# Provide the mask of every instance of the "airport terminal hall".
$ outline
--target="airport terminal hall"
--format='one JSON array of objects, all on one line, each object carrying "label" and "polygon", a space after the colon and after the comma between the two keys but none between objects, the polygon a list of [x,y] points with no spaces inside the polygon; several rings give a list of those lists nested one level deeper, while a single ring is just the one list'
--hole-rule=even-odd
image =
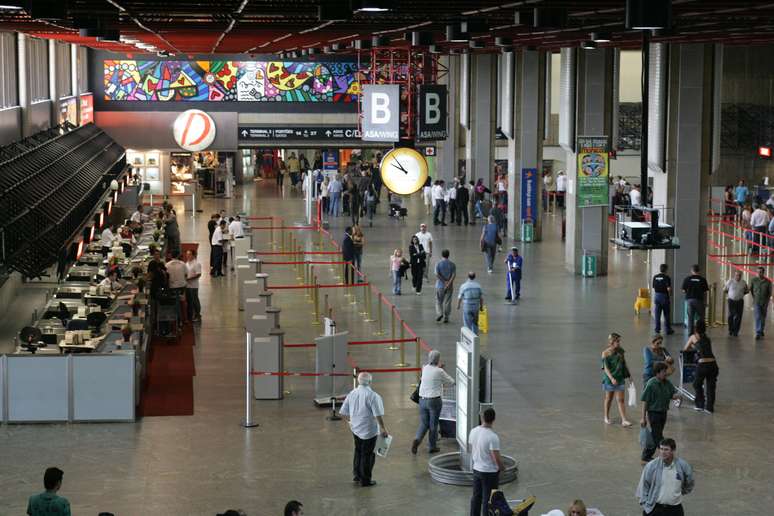
[{"label": "airport terminal hall", "polygon": [[774,513],[774,398],[774,22],[774,3],[756,0],[0,0],[0,516],[752,516]]}]

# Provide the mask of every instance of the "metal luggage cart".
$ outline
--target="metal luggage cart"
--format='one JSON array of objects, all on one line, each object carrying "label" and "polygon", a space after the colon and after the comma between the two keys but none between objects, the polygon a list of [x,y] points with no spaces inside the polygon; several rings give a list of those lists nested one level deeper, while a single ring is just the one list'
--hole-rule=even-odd
[{"label": "metal luggage cart", "polygon": [[[695,351],[681,351],[679,354],[678,362],[680,374],[680,381],[677,390],[682,396],[692,401],[695,401],[695,395],[684,387],[685,384],[692,384],[696,377],[698,366],[698,358]],[[680,407],[682,400],[675,400],[675,407]]]}]

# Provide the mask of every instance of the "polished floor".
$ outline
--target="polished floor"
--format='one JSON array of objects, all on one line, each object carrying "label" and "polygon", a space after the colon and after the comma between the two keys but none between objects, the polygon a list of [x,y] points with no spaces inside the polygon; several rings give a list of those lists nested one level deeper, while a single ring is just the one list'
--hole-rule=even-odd
[{"label": "polished floor", "polygon": [[[384,396],[387,427],[396,438],[389,458],[377,461],[374,488],[364,489],[351,484],[351,436],[345,423],[326,421],[327,412],[312,405],[313,379],[290,377],[285,386],[290,392],[284,400],[255,402],[256,418],[261,426],[247,431],[239,426],[243,410],[243,337],[234,276],[219,279],[203,278],[201,292],[204,313],[196,349],[195,414],[189,417],[152,417],[134,424],[8,425],[0,427],[0,515],[23,514],[27,496],[40,490],[44,468],[55,464],[65,471],[62,494],[70,499],[74,514],[158,515],[162,514],[211,515],[229,508],[240,508],[250,515],[278,515],[288,499],[301,499],[308,515],[466,515],[470,489],[434,484],[427,472],[427,452],[412,456],[408,450],[419,418],[410,399],[412,374],[376,374],[373,388]],[[634,494],[640,471],[638,431],[602,422],[599,357],[609,331],[620,332],[634,376],[639,378],[642,365],[641,350],[651,334],[648,315],[635,316],[632,307],[636,290],[644,281],[642,255],[612,250],[608,277],[585,279],[565,273],[557,218],[547,217],[545,242],[520,245],[526,263],[522,303],[516,307],[504,305],[504,276],[501,262],[489,277],[477,244],[480,227],[432,227],[436,253],[448,247],[461,275],[469,269],[478,272],[490,305],[490,333],[482,338],[484,351],[495,360],[494,399],[503,451],[520,461],[520,480],[504,487],[509,498],[537,495],[536,515],[566,506],[577,497],[609,516],[641,515]],[[678,454],[695,466],[696,490],[684,499],[687,515],[769,515],[773,500],[774,453],[771,446],[774,373],[773,342],[753,340],[751,312],[746,310],[742,337],[726,339],[723,327],[711,330],[720,370],[716,415],[710,416],[685,408],[671,410],[665,433],[678,441]],[[454,311],[451,325],[435,324],[432,288],[417,297],[404,282],[404,296],[389,296],[388,257],[396,246],[406,248],[420,221],[430,221],[417,199],[410,200],[408,220],[399,223],[380,214],[371,228],[366,227],[364,270],[417,333],[451,360],[461,315]],[[271,184],[250,185],[238,189],[233,200],[206,200],[203,214],[180,216],[183,241],[197,241],[207,250],[206,215],[215,209],[281,215],[290,223],[302,219],[302,202],[290,193],[281,198]],[[274,295],[288,343],[310,342],[318,329],[308,323],[312,306],[299,291],[282,291]],[[363,308],[330,291],[337,323],[358,339],[372,339],[376,327],[357,313]],[[393,367],[399,354],[380,345],[355,347],[351,356],[362,367]],[[299,347],[286,352],[286,369],[297,371],[314,370],[314,351]],[[272,284],[295,283],[295,273],[280,265],[269,270]],[[685,337],[679,332],[666,341],[674,355]],[[331,233],[340,238],[347,220],[333,219]],[[311,249],[313,234],[299,231],[301,242]],[[442,451],[455,450],[455,441],[442,440]],[[333,281],[333,272],[323,267],[319,275]],[[258,237],[268,250],[268,234]]]}]

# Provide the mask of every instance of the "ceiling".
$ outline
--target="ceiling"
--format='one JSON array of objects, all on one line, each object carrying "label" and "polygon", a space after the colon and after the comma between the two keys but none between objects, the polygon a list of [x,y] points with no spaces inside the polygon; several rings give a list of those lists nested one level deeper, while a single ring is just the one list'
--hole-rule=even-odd
[{"label": "ceiling", "polygon": [[[92,37],[81,37],[76,27],[84,25],[83,20],[104,17],[109,28],[118,29],[121,35],[155,47],[151,52],[160,50],[179,55],[208,54],[267,54],[322,47],[338,42],[344,49],[354,40],[380,35],[387,36],[391,47],[409,47],[403,33],[413,30],[429,31],[441,51],[468,48],[468,43],[446,43],[445,26],[467,20],[484,23],[469,36],[484,45],[477,52],[496,51],[495,37],[511,38],[514,46],[527,46],[556,50],[565,46],[576,46],[594,31],[610,32],[612,42],[600,44],[632,49],[640,45],[641,32],[624,30],[625,0],[528,0],[513,2],[485,0],[396,0],[397,9],[381,13],[358,12],[341,21],[320,21],[317,10],[322,2],[345,4],[353,0],[231,0],[213,1],[145,0],[33,0],[39,4],[66,5],[66,18],[46,21],[32,19],[26,11],[0,9],[0,30],[11,30],[107,50],[142,53],[133,43],[100,41]],[[723,42],[729,44],[762,44],[774,42],[774,1],[716,0],[673,0],[673,28],[669,34],[655,35],[654,40],[685,42]],[[563,8],[568,11],[565,27],[534,28],[528,19],[534,8]],[[521,24],[516,23],[516,11],[522,12]]]}]

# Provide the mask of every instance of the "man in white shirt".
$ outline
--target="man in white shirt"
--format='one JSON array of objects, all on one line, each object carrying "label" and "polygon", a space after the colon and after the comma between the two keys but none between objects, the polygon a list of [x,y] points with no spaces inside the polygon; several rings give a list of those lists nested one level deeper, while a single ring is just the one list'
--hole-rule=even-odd
[{"label": "man in white shirt", "polygon": [[221,220],[214,230],[211,241],[212,249],[211,275],[216,277],[223,276],[222,268],[224,231],[226,228],[226,220]]},{"label": "man in white shirt", "polygon": [[641,200],[640,185],[634,185],[634,186],[629,193],[630,198],[631,206],[636,207],[641,206]]},{"label": "man in white shirt", "polygon": [[371,389],[372,375],[366,372],[362,372],[357,376],[358,387],[349,393],[341,407],[340,414],[349,422],[354,438],[353,482],[358,482],[364,487],[370,487],[377,483],[371,479],[375,458],[374,451],[378,434],[385,438],[389,435],[383,421],[384,409],[382,397]]},{"label": "man in white shirt", "polygon": [[428,277],[428,270],[430,267],[432,254],[433,244],[433,238],[431,233],[427,231],[427,225],[423,223],[420,226],[420,231],[415,234],[426,253],[426,266],[424,271],[424,275],[427,280]]},{"label": "man in white shirt", "polygon": [[168,275],[168,280],[169,288],[178,291],[182,294],[187,285],[187,275],[186,266],[184,262],[180,260],[180,256],[179,252],[174,252],[171,260],[166,263],[166,267]]},{"label": "man in white shirt", "polygon": [[495,410],[488,407],[482,414],[482,424],[472,429],[468,437],[468,444],[470,445],[471,461],[473,473],[473,495],[470,502],[470,516],[481,516],[483,510],[484,515],[488,514],[488,502],[491,491],[499,487],[499,474],[504,468],[500,452],[500,443],[499,438],[492,428],[495,418]]},{"label": "man in white shirt", "polygon": [[105,227],[101,234],[101,238],[100,243],[102,248],[102,252],[105,257],[110,251],[112,247],[113,241],[115,237],[114,231],[116,230],[116,226],[112,224]]},{"label": "man in white shirt", "polygon": [[742,320],[744,305],[744,296],[749,292],[749,288],[746,282],[742,277],[741,271],[737,270],[734,274],[733,278],[729,279],[724,286],[724,290],[727,294],[728,312],[728,332],[729,336],[738,336]]},{"label": "man in white shirt", "polygon": [[445,212],[444,191],[443,182],[439,180],[434,185],[431,192],[434,209],[433,212],[433,221],[434,225],[439,225],[441,222],[440,217],[442,213],[445,219]]},{"label": "man in white shirt", "polygon": [[117,280],[118,275],[118,271],[116,267],[111,267],[108,272],[107,276],[99,283],[99,286],[108,289],[109,293],[113,293],[121,288],[121,283]]},{"label": "man in white shirt", "polygon": [[438,452],[437,442],[438,422],[443,403],[442,404],[443,385],[454,385],[454,379],[446,373],[440,360],[441,354],[436,350],[431,350],[428,355],[428,364],[423,367],[421,379],[419,386],[419,402],[420,424],[411,448],[412,454],[416,454],[419,445],[429,429],[429,454]]},{"label": "man in white shirt", "polygon": [[[754,232],[753,235],[753,239],[757,245],[763,244],[763,233],[767,232],[769,221],[769,214],[761,205],[757,205],[750,218],[750,224]],[[760,246],[753,246],[753,254],[760,254]]]},{"label": "man in white shirt", "polygon": [[244,229],[241,218],[238,214],[229,224],[228,228],[228,232],[232,235],[233,238],[244,238]]},{"label": "man in white shirt", "polygon": [[562,169],[557,173],[556,182],[556,189],[557,195],[556,202],[558,207],[564,208],[565,204],[565,198],[567,186],[567,177]]},{"label": "man in white shirt", "polygon": [[201,264],[197,260],[197,252],[191,248],[186,251],[186,293],[188,316],[192,322],[201,321],[201,307],[198,295],[199,282],[202,272]]},{"label": "man in white shirt", "polygon": [[138,204],[136,211],[131,215],[130,220],[131,223],[139,225],[143,223],[148,217],[144,214],[143,206]]}]

